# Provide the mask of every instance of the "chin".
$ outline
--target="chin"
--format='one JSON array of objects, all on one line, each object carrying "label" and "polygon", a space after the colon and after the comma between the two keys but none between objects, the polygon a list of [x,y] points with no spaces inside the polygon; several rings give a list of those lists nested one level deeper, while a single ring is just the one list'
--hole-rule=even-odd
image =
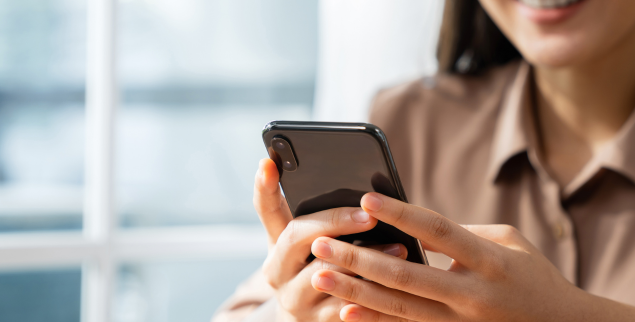
[{"label": "chin", "polygon": [[518,45],[520,51],[525,59],[530,63],[535,66],[550,68],[564,68],[583,64],[589,57],[587,48],[582,44],[571,41],[571,39],[566,40],[560,39],[554,39],[552,40],[541,40]]}]

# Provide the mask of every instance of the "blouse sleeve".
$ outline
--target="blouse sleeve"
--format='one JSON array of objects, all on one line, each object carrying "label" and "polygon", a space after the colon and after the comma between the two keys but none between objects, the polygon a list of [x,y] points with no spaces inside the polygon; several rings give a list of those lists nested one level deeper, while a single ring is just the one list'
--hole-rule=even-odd
[{"label": "blouse sleeve", "polygon": [[239,322],[243,321],[247,322],[266,321],[275,321],[276,306],[275,303],[274,291],[267,283],[261,269],[259,269],[244,282],[238,286],[235,292],[216,312],[212,319],[212,322]]}]

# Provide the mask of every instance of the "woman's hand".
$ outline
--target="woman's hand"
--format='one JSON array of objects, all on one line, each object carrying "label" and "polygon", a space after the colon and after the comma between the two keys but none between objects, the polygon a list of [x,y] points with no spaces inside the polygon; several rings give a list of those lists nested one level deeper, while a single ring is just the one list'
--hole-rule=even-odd
[{"label": "woman's hand", "polygon": [[579,289],[567,281],[551,263],[514,228],[504,225],[472,226],[461,226],[432,211],[404,203],[376,193],[368,193],[362,199],[362,208],[373,217],[392,225],[419,239],[430,249],[441,252],[454,259],[451,266],[447,271],[395,258],[376,251],[358,247],[326,237],[316,239],[312,246],[312,252],[316,257],[360,275],[366,279],[358,279],[334,270],[324,269],[313,274],[312,284],[315,289],[351,302],[340,311],[340,318],[345,321],[577,321],[586,320],[590,315],[582,315],[599,302],[591,300],[592,296]]},{"label": "woman's hand", "polygon": [[[254,205],[268,233],[269,243],[269,254],[263,266],[263,271],[270,285],[275,289],[278,306],[279,319],[285,321],[339,321],[340,310],[346,305],[351,303],[314,290],[311,285],[311,277],[315,272],[325,269],[346,276],[356,276],[352,272],[317,258],[308,264],[306,260],[309,255],[312,242],[320,236],[336,237],[370,230],[377,224],[377,220],[366,213],[360,208],[341,208],[324,211],[292,219],[291,213],[278,185],[278,173],[275,163],[269,159],[265,159],[260,162],[260,166],[255,179]],[[385,253],[405,259],[407,255],[404,245],[373,246],[376,252],[380,250]]]}]

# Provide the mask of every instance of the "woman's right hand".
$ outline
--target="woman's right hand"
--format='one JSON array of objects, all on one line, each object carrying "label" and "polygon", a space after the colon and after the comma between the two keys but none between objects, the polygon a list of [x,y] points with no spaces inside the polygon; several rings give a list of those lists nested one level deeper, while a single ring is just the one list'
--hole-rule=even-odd
[{"label": "woman's right hand", "polygon": [[[278,304],[278,321],[340,321],[340,310],[350,303],[315,290],[311,284],[311,278],[314,273],[322,269],[331,270],[354,276],[352,272],[319,259],[307,263],[306,259],[311,253],[311,245],[316,238],[324,236],[334,238],[339,236],[363,232],[371,229],[377,224],[377,220],[367,214],[360,208],[337,208],[306,215],[293,219],[285,199],[280,190],[278,182],[279,176],[275,163],[270,159],[262,159],[256,174],[254,192],[254,205],[268,233],[269,252],[262,268],[268,282],[275,291]],[[402,244],[373,246],[369,248],[406,259],[407,255],[406,249]]]}]

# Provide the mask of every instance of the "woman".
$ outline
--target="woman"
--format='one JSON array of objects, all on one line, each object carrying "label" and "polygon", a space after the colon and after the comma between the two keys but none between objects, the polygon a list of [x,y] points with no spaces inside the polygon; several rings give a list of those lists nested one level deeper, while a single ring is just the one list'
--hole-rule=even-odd
[{"label": "woman", "polygon": [[[243,314],[253,320],[312,321],[635,321],[635,202],[635,1],[627,0],[447,0],[439,48],[440,74],[433,78],[414,82],[379,93],[370,119],[387,133],[411,206],[375,193],[365,195],[359,208],[325,211],[293,220],[277,186],[278,173],[271,160],[262,160],[255,182],[255,206],[270,236],[270,253],[262,269],[217,318],[226,319]],[[358,247],[326,237],[368,230],[380,219],[420,239],[429,251],[443,252],[454,260],[447,270],[405,262],[405,247],[387,244],[374,250]],[[269,294],[256,291],[265,279],[270,285]],[[318,258],[308,265],[303,261],[311,251]]]}]

